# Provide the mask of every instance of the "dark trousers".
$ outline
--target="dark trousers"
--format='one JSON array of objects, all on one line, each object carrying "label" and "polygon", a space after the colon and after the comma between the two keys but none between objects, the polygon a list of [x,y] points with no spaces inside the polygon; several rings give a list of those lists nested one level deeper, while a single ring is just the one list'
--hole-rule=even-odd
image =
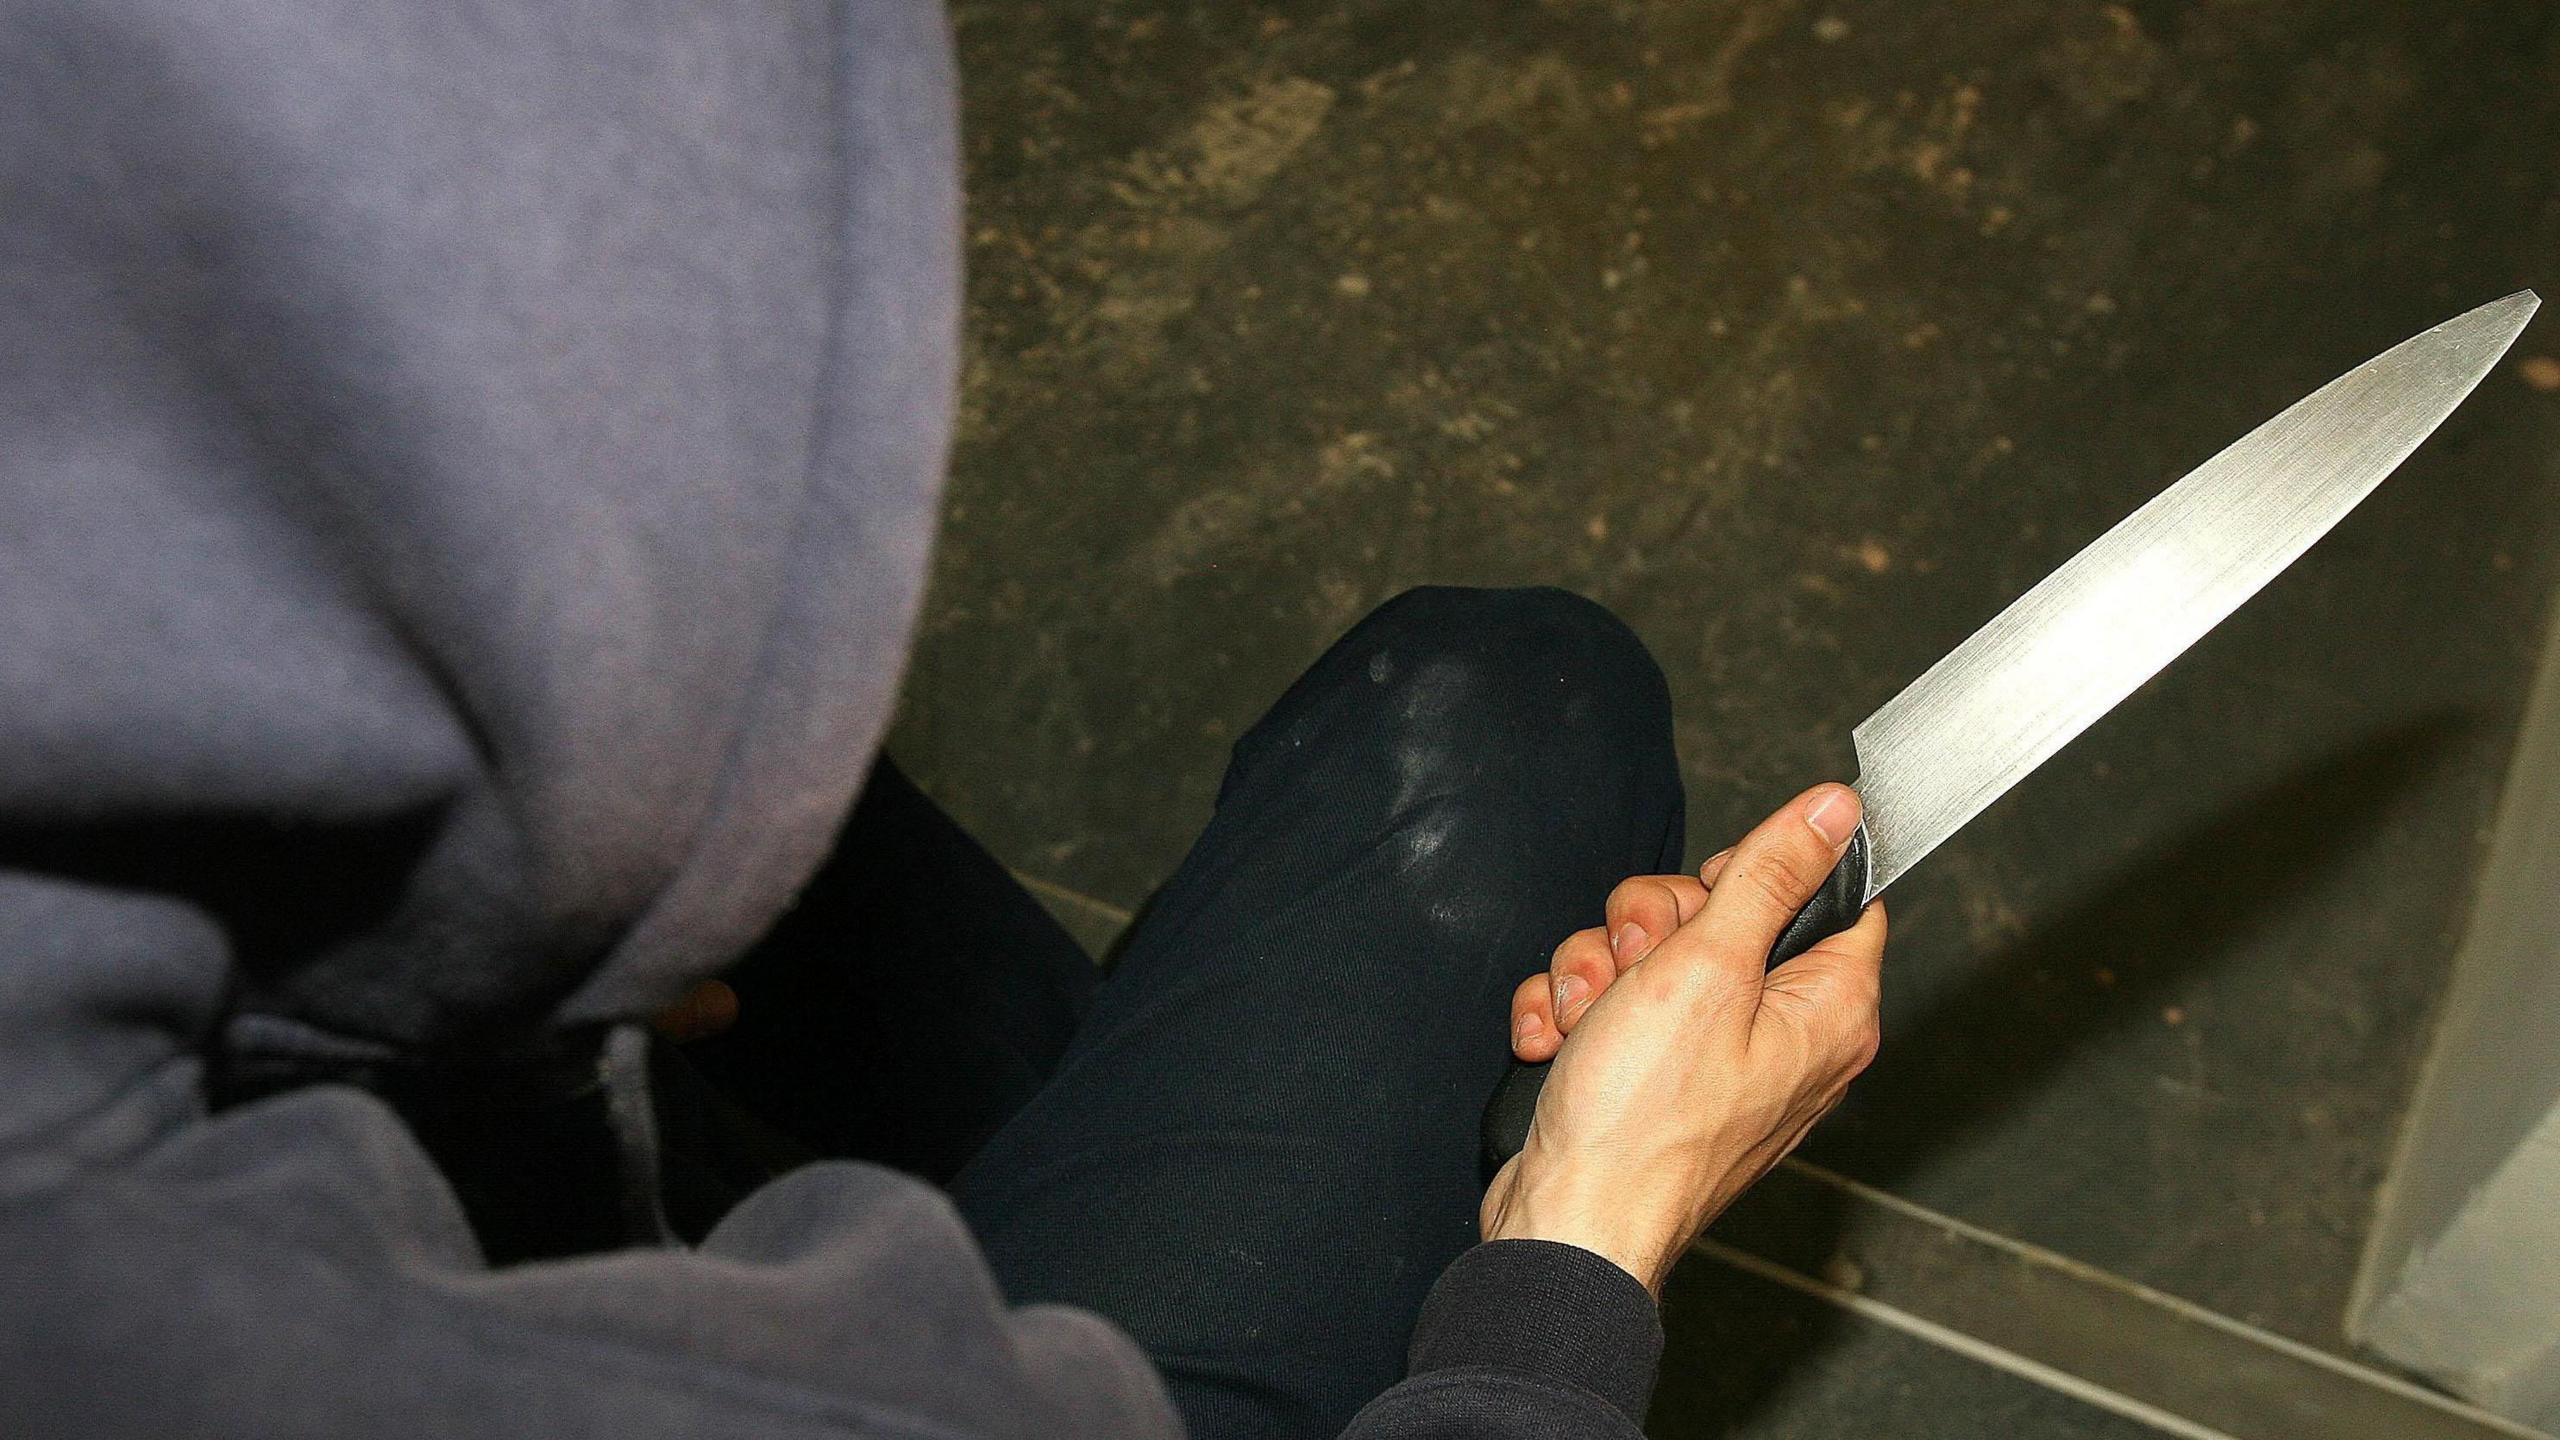
[{"label": "dark trousers", "polygon": [[1617,879],[1679,865],[1683,815],[1664,680],[1638,640],[1600,606],[1559,591],[1426,589],[1384,604],[1326,653],[1236,746],[1213,820],[1133,929],[1107,979],[997,863],[884,760],[804,902],[736,972],[741,1022],[696,1059],[727,1099],[815,1150],[894,1163],[946,1185],[977,1233],[1009,1300],[1086,1306],[1121,1325],[1160,1363],[1196,1437],[1327,1436],[1401,1374],[1407,1334],[1438,1271],[1477,1239],[1479,1114],[1508,1060],[1507,997],[1568,932],[1593,924]]}]

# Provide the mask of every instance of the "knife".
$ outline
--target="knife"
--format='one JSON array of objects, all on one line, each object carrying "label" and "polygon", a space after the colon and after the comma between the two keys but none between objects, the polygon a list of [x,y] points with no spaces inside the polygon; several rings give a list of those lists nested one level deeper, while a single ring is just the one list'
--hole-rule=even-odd
[{"label": "knife", "polygon": [[[2428,329],[2327,384],[2194,469],[2071,558],[1856,727],[1853,736],[1865,816],[1833,872],[1772,948],[1772,967],[1853,924],[1868,902],[2247,600],[2357,505],[2442,423],[2502,357],[2539,305],[2526,289]],[[1506,1160],[1524,1145],[1548,1065],[1513,1064],[1485,1112],[1483,1139],[1492,1160]]]}]

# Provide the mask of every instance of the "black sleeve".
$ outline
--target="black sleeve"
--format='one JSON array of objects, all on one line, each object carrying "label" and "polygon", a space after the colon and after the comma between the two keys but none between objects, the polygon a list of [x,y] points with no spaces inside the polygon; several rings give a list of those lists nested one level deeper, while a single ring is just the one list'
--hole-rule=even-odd
[{"label": "black sleeve", "polygon": [[1344,1433],[1345,1440],[1455,1440],[1459,1437],[1638,1437],[1660,1359],[1662,1334],[1656,1302],[1637,1280],[1611,1261],[1580,1247],[1537,1239],[1483,1243],[1459,1257],[1441,1276],[1425,1303],[1410,1349],[1407,1378],[1364,1408]]}]

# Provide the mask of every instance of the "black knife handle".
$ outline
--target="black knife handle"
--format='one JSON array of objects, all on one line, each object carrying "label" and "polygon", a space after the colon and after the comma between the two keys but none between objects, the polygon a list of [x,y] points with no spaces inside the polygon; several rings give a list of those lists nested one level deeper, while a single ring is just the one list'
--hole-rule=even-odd
[{"label": "black knife handle", "polygon": [[[1862,912],[1871,873],[1871,853],[1867,831],[1861,822],[1838,863],[1809,902],[1792,919],[1771,950],[1766,965],[1774,967],[1856,924]],[[1550,1063],[1512,1063],[1483,1114],[1482,1141],[1489,1164],[1497,1166],[1522,1150]]]}]

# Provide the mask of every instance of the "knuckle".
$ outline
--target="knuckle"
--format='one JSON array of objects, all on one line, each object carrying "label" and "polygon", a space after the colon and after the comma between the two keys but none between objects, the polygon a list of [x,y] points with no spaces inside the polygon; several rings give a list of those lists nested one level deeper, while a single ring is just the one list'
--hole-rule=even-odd
[{"label": "knuckle", "polygon": [[1594,928],[1576,932],[1557,948],[1551,958],[1550,969],[1559,975],[1571,971],[1588,971],[1595,968],[1615,968],[1610,964],[1608,946],[1604,930]]},{"label": "knuckle", "polygon": [[1749,857],[1736,872],[1729,866],[1724,883],[1741,885],[1749,896],[1772,909],[1793,913],[1809,895],[1820,877],[1809,880],[1802,875],[1799,863],[1785,849],[1772,847]]},{"label": "knuckle", "polygon": [[1843,1058],[1849,1073],[1853,1075],[1863,1071],[1871,1064],[1880,1052],[1882,1035],[1880,1021],[1870,1013],[1851,1023],[1843,1037]]},{"label": "knuckle", "polygon": [[1683,964],[1663,967],[1638,966],[1626,977],[1642,981],[1648,1001],[1698,1015],[1716,1015],[1745,997],[1733,978],[1720,967],[1702,964]]},{"label": "knuckle", "polygon": [[1834,1004],[1840,1013],[1850,1018],[1850,1023],[1873,1023],[1878,1017],[1881,1001],[1880,978],[1863,967],[1850,967],[1833,971]]},{"label": "knuckle", "polygon": [[1622,978],[1618,988],[1628,992],[1636,1004],[1647,1008],[1678,1004],[1692,981],[1687,972],[1693,967],[1649,965],[1635,966]]},{"label": "knuckle", "polygon": [[1573,933],[1557,944],[1550,956],[1550,968],[1559,968],[1578,951],[1596,942],[1605,945],[1602,931],[1596,928],[1587,928]]},{"label": "knuckle", "polygon": [[1659,877],[1637,876],[1623,881],[1613,890],[1606,907],[1611,930],[1629,920],[1637,921],[1658,939],[1669,927],[1668,921],[1676,912],[1676,905],[1671,892]]},{"label": "knuckle", "polygon": [[1855,1036],[1876,1029],[1880,1023],[1880,988],[1873,976],[1854,970],[1832,974],[1827,1003],[1835,1022],[1843,1032]]}]

